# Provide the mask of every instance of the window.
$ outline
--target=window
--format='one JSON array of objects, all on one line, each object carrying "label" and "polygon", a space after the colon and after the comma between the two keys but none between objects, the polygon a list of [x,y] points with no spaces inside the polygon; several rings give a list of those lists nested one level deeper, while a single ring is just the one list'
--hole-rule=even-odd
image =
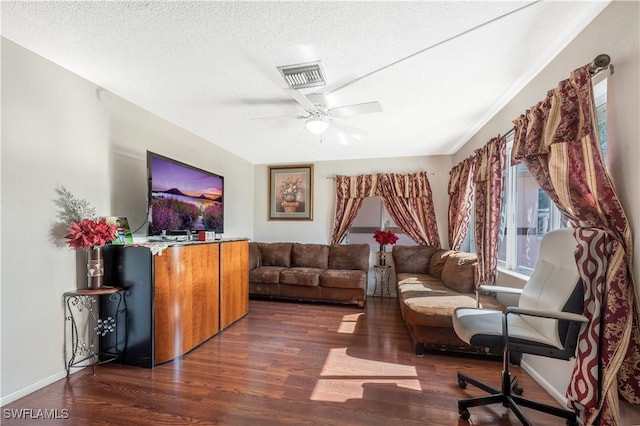
[{"label": "window", "polygon": [[593,89],[594,93],[595,102],[597,117],[598,132],[599,134],[601,145],[601,149],[603,154],[603,158],[606,163],[607,151],[607,80],[606,78],[595,84]]},{"label": "window", "polygon": [[376,251],[380,248],[373,238],[373,234],[376,230],[381,229],[391,230],[397,234],[399,238],[397,244],[404,245],[416,245],[416,243],[406,235],[403,232],[395,223],[384,206],[381,197],[369,197],[364,199],[361,207],[352,225],[343,242],[343,243],[348,244],[365,243],[370,245],[372,251]]},{"label": "window", "polygon": [[[524,165],[521,163],[515,166],[508,168],[505,174],[505,189],[502,218],[502,223],[498,251],[499,266],[529,275],[536,264],[540,241],[545,234],[566,225],[562,224],[560,211],[539,186]],[[509,140],[507,146],[507,159],[509,157],[514,140]]]},{"label": "window", "polygon": [[[498,249],[498,259],[499,267],[525,274],[530,275],[537,261],[540,241],[545,234],[553,230],[568,226],[559,210],[546,194],[537,184],[523,163],[508,168],[505,174],[504,199],[502,210],[502,221]],[[606,159],[607,138],[606,115],[606,109],[607,79],[594,84],[594,95],[596,104],[598,128],[603,156]],[[510,158],[513,139],[507,142],[507,159]]]}]

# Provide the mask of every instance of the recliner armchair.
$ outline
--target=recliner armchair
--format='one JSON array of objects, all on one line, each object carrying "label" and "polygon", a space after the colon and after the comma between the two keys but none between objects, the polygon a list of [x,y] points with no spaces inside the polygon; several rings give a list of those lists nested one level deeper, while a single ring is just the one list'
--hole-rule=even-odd
[{"label": "recliner armchair", "polygon": [[[504,311],[479,308],[456,308],[452,319],[455,332],[464,341],[472,345],[494,349],[501,348],[503,352],[502,382],[500,391],[458,371],[458,385],[463,389],[470,383],[491,395],[458,400],[458,410],[461,418],[467,420],[471,417],[468,408],[478,406],[499,403],[513,411],[523,425],[532,425],[519,406],[526,407],[566,419],[567,424],[575,426],[577,420],[574,412],[522,398],[523,389],[518,385],[516,377],[512,381],[509,369],[510,352],[525,353],[566,360],[574,357],[580,328],[588,319],[582,315],[584,306],[582,281],[579,276],[574,257],[576,243],[572,229],[562,229],[545,234],[541,243],[539,258],[533,272],[524,288],[520,292],[518,306],[507,307]],[[480,286],[483,291],[514,293],[515,289],[496,286]]]}]

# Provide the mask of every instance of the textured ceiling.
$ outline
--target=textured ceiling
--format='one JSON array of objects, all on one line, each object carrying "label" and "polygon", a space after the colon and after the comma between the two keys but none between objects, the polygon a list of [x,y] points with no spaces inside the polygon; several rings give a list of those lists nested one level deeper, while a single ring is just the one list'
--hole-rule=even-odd
[{"label": "textured ceiling", "polygon": [[[506,2],[486,1],[460,2],[327,2],[323,1],[205,2],[16,2],[2,1],[2,35],[114,93],[254,163],[308,162],[336,159],[452,154],[461,146],[575,37],[609,2]],[[343,118],[339,122],[362,131],[359,139],[330,128],[321,138],[308,133],[301,118],[255,119],[260,117],[305,115],[304,109],[294,101],[276,66],[320,60],[329,85],[301,91],[305,94],[330,91],[326,102],[332,107],[379,100],[383,112]]]}]

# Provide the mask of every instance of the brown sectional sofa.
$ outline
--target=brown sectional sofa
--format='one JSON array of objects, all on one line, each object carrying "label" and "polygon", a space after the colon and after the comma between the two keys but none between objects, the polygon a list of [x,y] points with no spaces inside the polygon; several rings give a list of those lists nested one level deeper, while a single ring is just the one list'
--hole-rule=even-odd
[{"label": "brown sectional sofa", "polygon": [[488,295],[475,295],[475,270],[477,266],[477,258],[475,254],[441,249],[429,246],[409,246],[395,245],[392,252],[396,276],[396,289],[402,317],[410,333],[416,354],[421,355],[427,350],[439,350],[473,352],[478,350],[461,341],[454,332],[451,318],[456,307],[463,306],[472,307],[476,306],[476,296],[481,307],[501,309],[505,307],[493,297]]},{"label": "brown sectional sofa", "polygon": [[370,248],[368,244],[339,245],[331,246],[320,244],[309,244],[286,242],[271,243],[249,242],[249,292],[250,296],[317,301],[324,301],[357,304],[361,307],[365,307]]}]

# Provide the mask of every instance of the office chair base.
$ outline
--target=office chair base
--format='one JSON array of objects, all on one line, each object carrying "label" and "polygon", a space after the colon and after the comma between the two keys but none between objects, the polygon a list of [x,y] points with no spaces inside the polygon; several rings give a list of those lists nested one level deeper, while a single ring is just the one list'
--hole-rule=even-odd
[{"label": "office chair base", "polygon": [[468,383],[490,394],[486,396],[463,399],[458,401],[458,411],[462,420],[467,420],[471,417],[468,408],[478,406],[489,405],[499,403],[508,408],[512,411],[524,426],[532,426],[533,424],[527,418],[521,409],[520,406],[529,408],[559,417],[564,418],[567,425],[573,426],[577,426],[577,421],[576,416],[573,412],[548,405],[526,399],[516,395],[511,394],[512,391],[518,394],[522,394],[522,389],[517,383],[517,379],[510,380],[508,371],[503,376],[503,389],[501,391],[462,373],[458,373],[458,385],[464,389]]}]

